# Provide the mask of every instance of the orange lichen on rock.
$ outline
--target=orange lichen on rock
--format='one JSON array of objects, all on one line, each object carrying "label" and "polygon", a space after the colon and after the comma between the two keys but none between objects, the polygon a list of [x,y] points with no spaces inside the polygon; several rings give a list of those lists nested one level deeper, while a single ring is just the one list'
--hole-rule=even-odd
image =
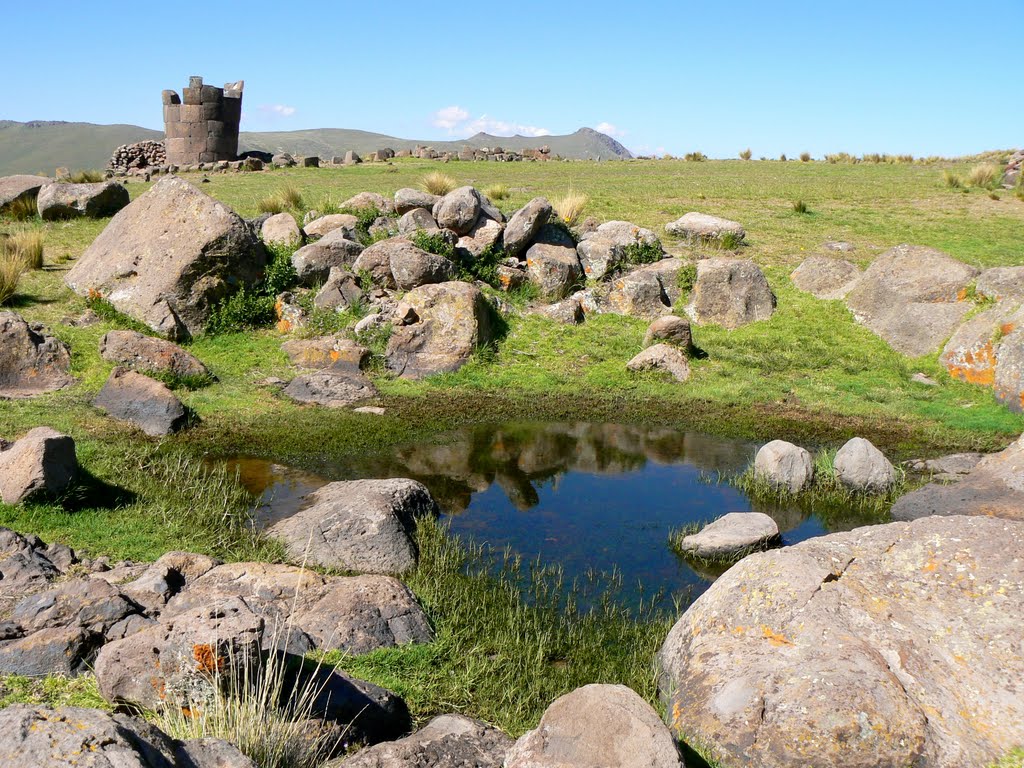
[{"label": "orange lichen on rock", "polygon": [[966,351],[955,360],[947,363],[947,368],[951,376],[966,382],[978,385],[992,387],[995,381],[996,353],[992,342],[987,342],[979,348],[973,351]]},{"label": "orange lichen on rock", "polygon": [[209,673],[220,672],[223,668],[223,660],[217,654],[213,646],[206,644],[193,645],[193,656],[197,664],[198,671]]}]

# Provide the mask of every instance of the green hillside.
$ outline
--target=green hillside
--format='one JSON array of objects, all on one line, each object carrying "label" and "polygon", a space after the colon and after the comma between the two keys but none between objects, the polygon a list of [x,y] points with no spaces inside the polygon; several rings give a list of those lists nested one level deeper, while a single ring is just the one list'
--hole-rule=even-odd
[{"label": "green hillside", "polygon": [[[358,130],[324,128],[283,132],[243,132],[240,136],[240,150],[286,151],[296,155],[315,155],[325,158],[344,155],[349,149],[364,155],[385,147],[398,150],[430,145],[439,151],[457,151],[466,146],[519,150],[547,145],[554,154],[573,159],[611,159],[632,157],[627,149],[610,137],[588,128],[563,136],[525,137],[497,137],[482,133],[460,141],[441,141],[409,140]],[[0,175],[43,172],[51,175],[60,166],[76,169],[105,168],[113,151],[119,145],[146,140],[162,139],[162,132],[131,125],[100,125],[88,123],[49,121],[20,122],[0,120]]]}]

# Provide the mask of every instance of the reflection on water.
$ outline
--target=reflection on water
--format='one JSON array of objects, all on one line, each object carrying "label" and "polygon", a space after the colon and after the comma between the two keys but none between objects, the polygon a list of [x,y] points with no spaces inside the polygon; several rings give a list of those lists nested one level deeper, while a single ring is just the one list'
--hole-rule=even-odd
[{"label": "reflection on water", "polygon": [[247,457],[233,460],[228,466],[252,492],[264,496],[259,515],[265,524],[295,513],[303,495],[332,480],[406,476],[424,483],[441,506],[454,532],[500,548],[508,547],[525,558],[562,566],[568,581],[588,573],[617,570],[622,575],[624,600],[640,596],[663,592],[668,606],[673,595],[702,591],[717,573],[701,573],[672,554],[667,543],[669,531],[689,523],[708,521],[731,511],[763,511],[776,520],[787,544],[824,533],[822,523],[793,507],[755,506],[737,489],[707,481],[707,473],[740,471],[750,463],[757,446],[753,443],[661,428],[608,424],[529,424],[480,425],[444,435],[431,442],[399,446],[388,453],[347,459],[344,463],[321,466],[313,473]]}]

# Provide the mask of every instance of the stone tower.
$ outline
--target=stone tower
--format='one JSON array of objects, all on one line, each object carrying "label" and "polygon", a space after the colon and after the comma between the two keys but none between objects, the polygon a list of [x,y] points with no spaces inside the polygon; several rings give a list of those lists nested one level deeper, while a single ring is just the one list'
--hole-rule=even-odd
[{"label": "stone tower", "polygon": [[165,129],[166,160],[168,164],[180,166],[234,159],[237,154],[242,95],[244,80],[227,84],[222,88],[203,84],[202,77],[192,76],[181,98],[174,90],[164,90],[162,94]]}]

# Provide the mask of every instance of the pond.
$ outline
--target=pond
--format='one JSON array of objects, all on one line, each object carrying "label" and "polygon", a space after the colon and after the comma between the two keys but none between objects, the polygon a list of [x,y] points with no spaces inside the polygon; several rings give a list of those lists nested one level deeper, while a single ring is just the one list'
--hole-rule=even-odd
[{"label": "pond", "polygon": [[776,519],[786,545],[828,532],[822,520],[794,506],[757,504],[726,483],[716,482],[718,475],[742,471],[752,462],[757,443],[665,428],[588,423],[476,425],[437,437],[429,442],[398,446],[387,453],[350,458],[340,463],[312,465],[311,471],[292,468],[261,459],[233,458],[227,465],[250,491],[262,497],[258,517],[264,525],[297,511],[304,495],[333,480],[393,477],[415,478],[429,488],[453,534],[514,552],[525,560],[562,568],[566,581],[592,579],[594,574],[615,574],[621,585],[616,598],[630,605],[656,597],[657,604],[670,608],[674,597],[687,602],[708,587],[717,573],[677,557],[668,546],[669,532],[688,524],[707,522],[729,512],[760,510]]}]

